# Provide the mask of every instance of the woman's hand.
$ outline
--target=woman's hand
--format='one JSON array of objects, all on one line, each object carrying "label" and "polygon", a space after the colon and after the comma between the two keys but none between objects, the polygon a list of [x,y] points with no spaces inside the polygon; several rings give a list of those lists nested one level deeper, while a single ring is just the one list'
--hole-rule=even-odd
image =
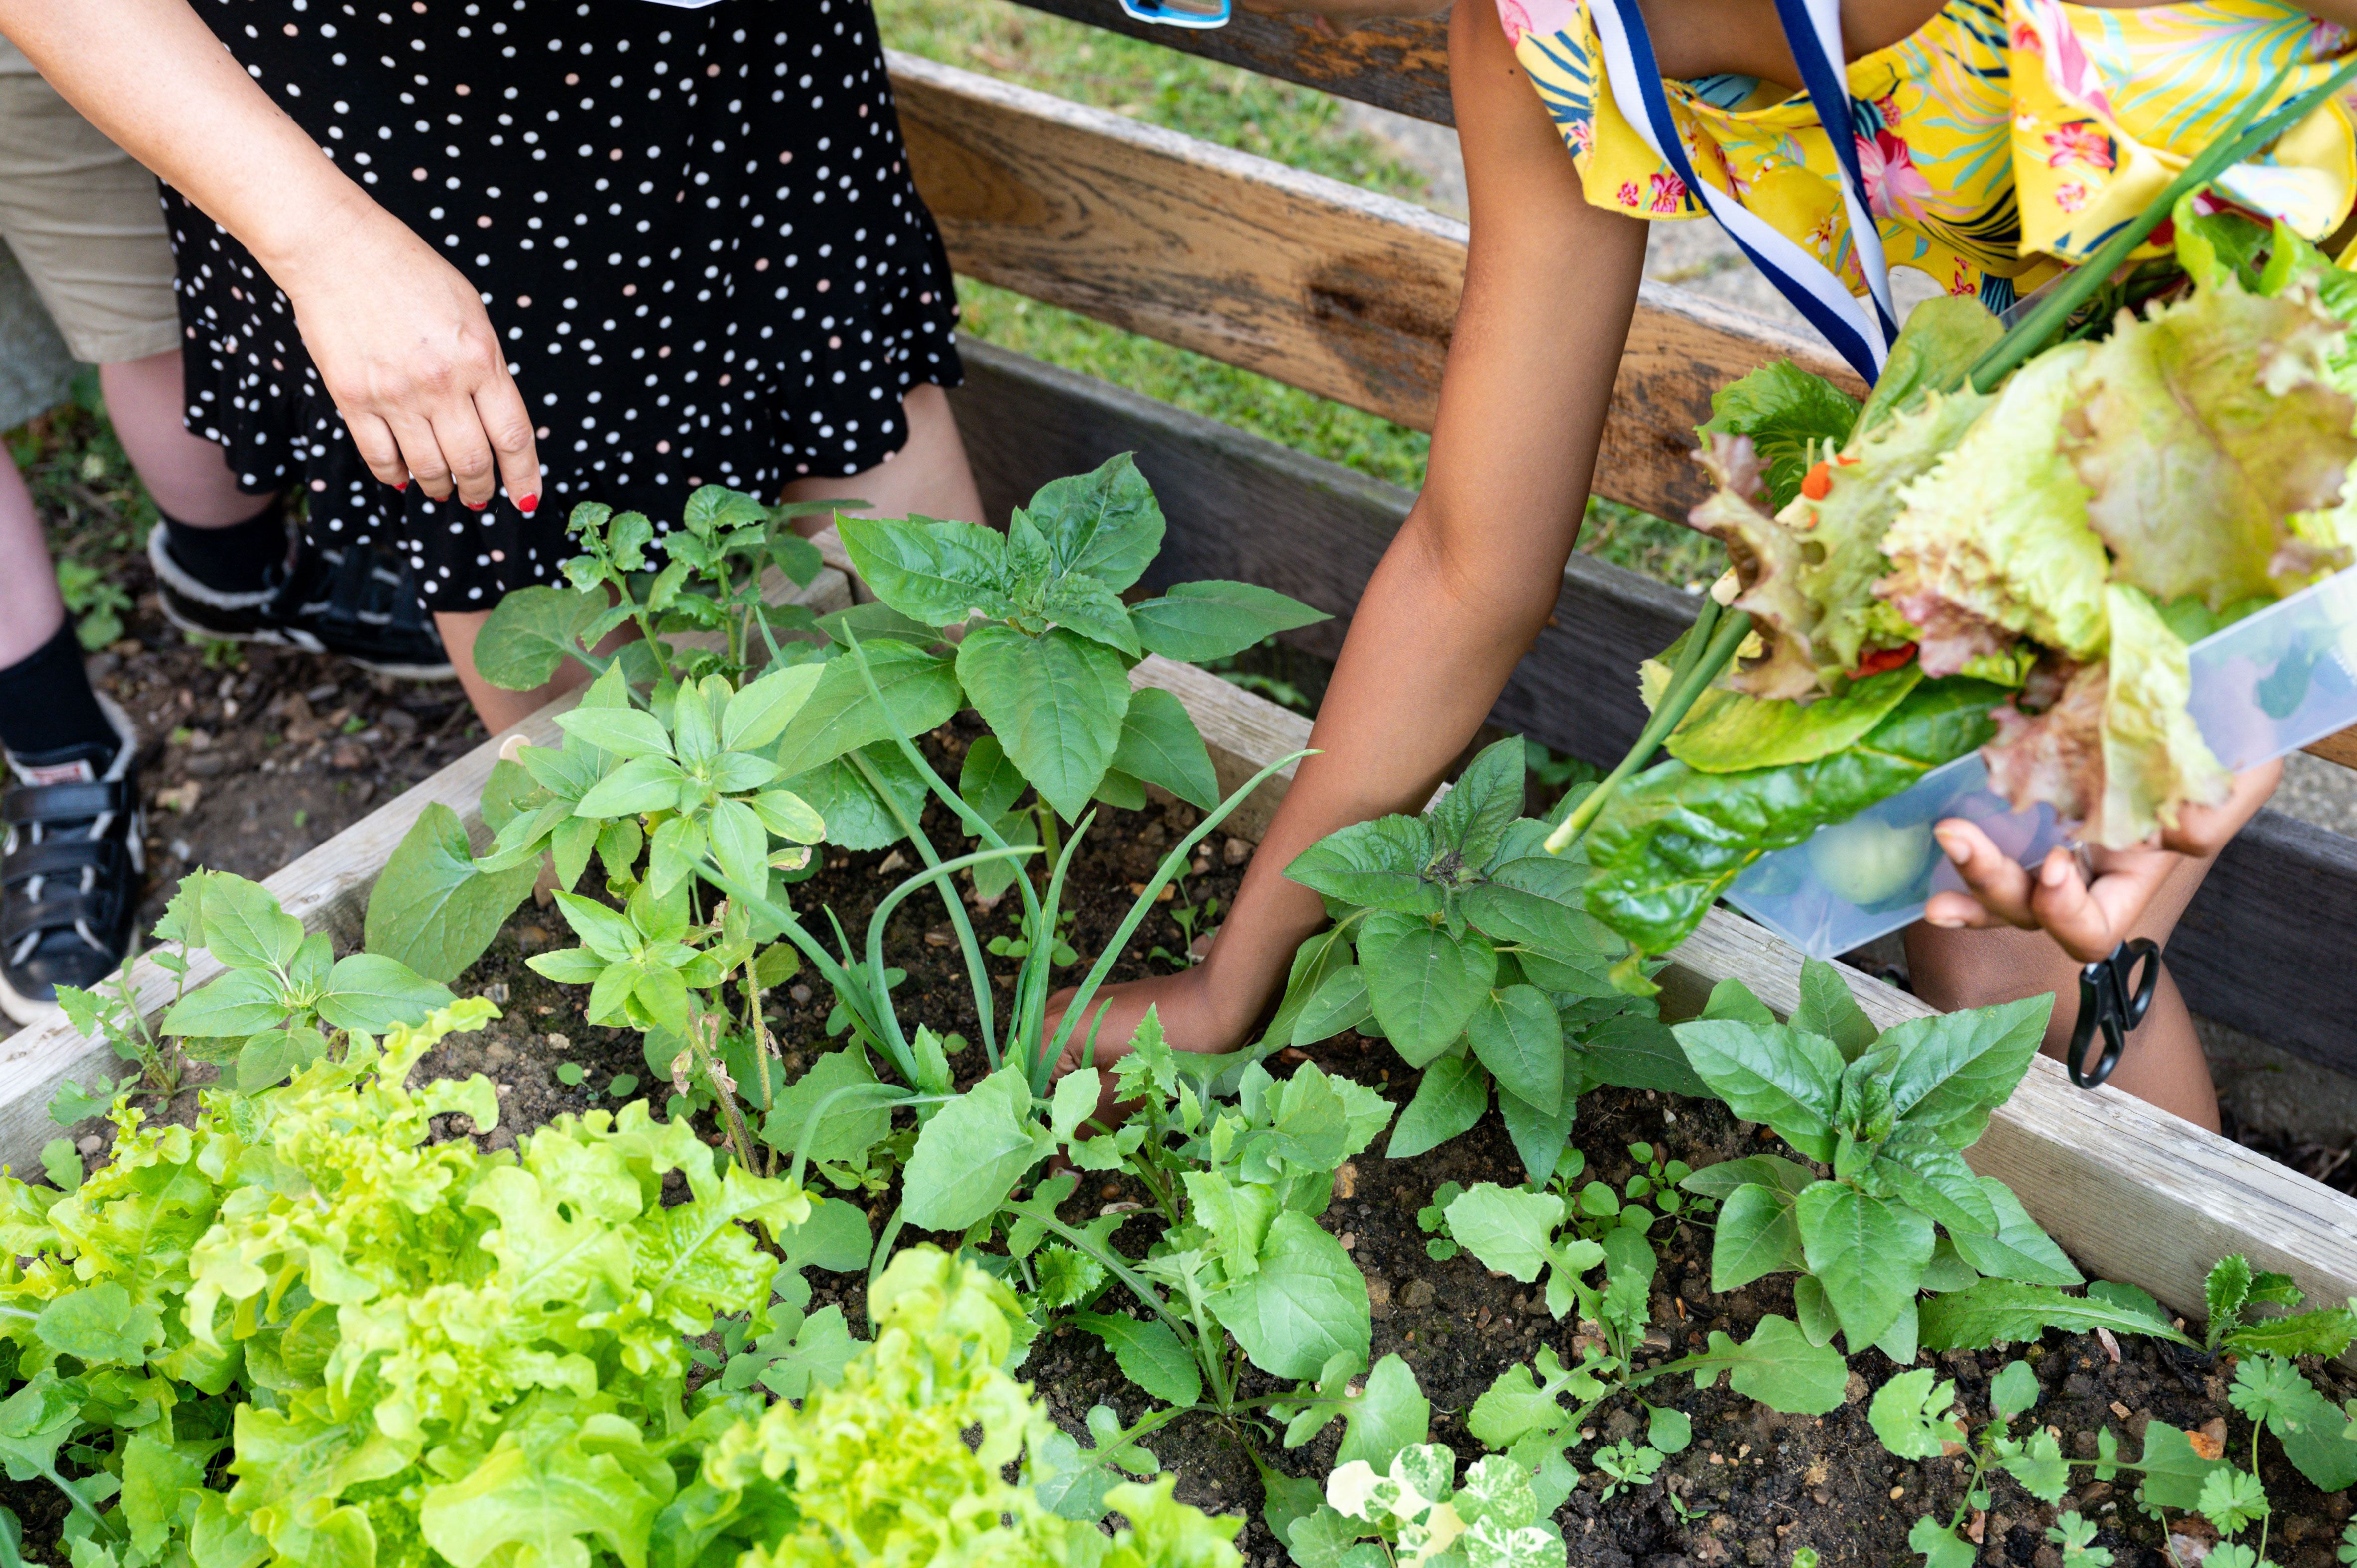
[{"label": "woman's hand", "polygon": [[1233,0],[1238,8],[1265,15],[1311,16],[1315,28],[1331,38],[1370,22],[1391,17],[1437,16],[1449,10],[1449,0]]},{"label": "woman's hand", "polygon": [[2216,807],[2188,807],[2178,827],[2164,833],[2154,845],[2119,851],[2090,850],[2091,883],[2069,851],[2056,848],[2035,871],[2019,865],[1975,824],[1960,819],[1940,822],[1933,833],[1973,893],[1942,892],[1928,901],[1924,916],[1932,925],[1948,929],[2006,927],[2044,929],[2074,959],[2083,963],[2105,958],[2137,931],[2164,881],[2188,859],[2204,860],[2215,855],[2270,797],[2282,777],[2279,760],[2239,775],[2228,800]]},{"label": "woman's hand", "polygon": [[413,476],[437,500],[454,493],[477,510],[489,503],[501,477],[520,510],[536,507],[543,488],[528,410],[508,373],[502,350],[476,290],[439,253],[378,206],[248,76],[184,0],[0,0],[0,27],[77,109],[125,150],[178,188],[244,244],[293,302],[305,344],[371,469],[385,483],[404,488]]},{"label": "woman's hand", "polygon": [[414,477],[428,496],[482,510],[502,482],[518,510],[532,513],[544,489],[529,411],[508,370],[499,338],[475,289],[438,252],[364,196],[344,204],[317,243],[275,260],[270,271],[293,303],[302,338],[364,461],[380,480],[401,489]]}]

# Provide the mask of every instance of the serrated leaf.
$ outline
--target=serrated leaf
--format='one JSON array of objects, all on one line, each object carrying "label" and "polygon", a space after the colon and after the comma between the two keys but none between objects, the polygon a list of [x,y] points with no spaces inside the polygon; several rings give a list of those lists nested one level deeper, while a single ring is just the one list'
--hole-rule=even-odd
[{"label": "serrated leaf", "polygon": [[1908,1546],[1924,1556],[1923,1568],[1972,1568],[1978,1556],[1977,1548],[1941,1523],[1935,1516],[1927,1515],[1916,1520],[1908,1536]]},{"label": "serrated leaf", "polygon": [[1454,938],[1444,929],[1405,917],[1373,917],[1365,921],[1358,945],[1360,965],[1366,972],[1372,1013],[1395,1049],[1411,1067],[1424,1067],[1458,1040],[1496,980],[1498,965],[1494,950],[1482,938]]},{"label": "serrated leaf", "polygon": [[1448,1204],[1446,1210],[1450,1235],[1486,1266],[1526,1283],[1534,1283],[1549,1259],[1554,1232],[1565,1219],[1563,1201],[1552,1193],[1503,1187],[1485,1181],[1464,1191]]},{"label": "serrated leaf", "polygon": [[1440,843],[1455,851],[1467,868],[1484,867],[1498,849],[1510,824],[1522,815],[1525,781],[1527,748],[1519,739],[1511,737],[1488,746],[1470,761],[1456,783],[1428,814]]},{"label": "serrated leaf", "polygon": [[2140,1466],[2144,1473],[2137,1495],[2147,1511],[2166,1509],[2190,1511],[2198,1509],[2203,1485],[2212,1474],[2234,1467],[2224,1458],[2208,1459],[2197,1453],[2184,1431],[2155,1420],[2147,1423]]},{"label": "serrated leaf", "polygon": [[820,679],[771,755],[791,787],[815,802],[815,797],[794,779],[851,751],[937,728],[963,705],[958,674],[952,662],[903,642],[888,642],[859,649],[884,700],[880,708],[870,695],[856,657],[848,651],[822,664]]},{"label": "serrated leaf", "polygon": [[1898,1062],[1889,1079],[1893,1108],[1902,1122],[1935,1132],[1953,1147],[1968,1147],[1986,1128],[1988,1112],[2012,1094],[2041,1044],[2053,999],[2044,993],[2012,1003],[1902,1022],[1880,1036],[1880,1045],[1898,1047]]},{"label": "serrated leaf", "polygon": [[1299,1009],[1288,1038],[1293,1046],[1310,1046],[1362,1024],[1373,1015],[1363,970],[1353,963],[1331,971]]},{"label": "serrated leaf", "polygon": [[2072,1296],[2054,1286],[1986,1278],[1970,1288],[1929,1297],[1921,1305],[1922,1348],[1935,1351],[1980,1348],[2036,1340],[2049,1326],[2075,1333],[2088,1333],[2100,1326],[2115,1333],[2141,1334],[2185,1345],[2191,1342],[2141,1310],[2094,1295]]},{"label": "serrated leaf", "polygon": [[909,1223],[921,1229],[960,1232],[996,1211],[1023,1176],[1053,1150],[1048,1130],[1030,1120],[1031,1094],[1022,1069],[1011,1065],[989,1076],[942,1108],[922,1130],[904,1174],[903,1212]]},{"label": "serrated leaf", "polygon": [[1868,1408],[1868,1421],[1886,1451],[1901,1459],[1921,1460],[1938,1457],[1949,1444],[1963,1444],[1967,1433],[1954,1413],[1954,1383],[1936,1381],[1936,1372],[1927,1368],[1900,1372],[1878,1390]]},{"label": "serrated leaf", "polygon": [[1118,595],[1091,576],[1068,575],[1050,580],[1039,604],[1050,625],[1064,627],[1083,638],[1110,647],[1134,660],[1143,658],[1146,650],[1141,646],[1128,609]]},{"label": "serrated leaf", "polygon": [[1373,1367],[1362,1389],[1345,1408],[1346,1430],[1334,1459],[1337,1466],[1361,1461],[1378,1469],[1386,1469],[1403,1448],[1427,1441],[1431,1408],[1411,1368],[1396,1354],[1386,1356]]},{"label": "serrated leaf", "polygon": [[1734,1391],[1787,1413],[1822,1415],[1842,1404],[1849,1373],[1845,1357],[1828,1346],[1812,1345],[1792,1321],[1772,1314],[1761,1317],[1749,1342],[1738,1345],[1722,1331],[1710,1332],[1706,1351],[1672,1366],[1694,1372],[1698,1391],[1711,1388],[1724,1370]]},{"label": "serrated leaf", "polygon": [[1434,844],[1432,827],[1422,819],[1394,815],[1352,824],[1323,838],[1286,866],[1286,876],[1321,894],[1331,905],[1414,914],[1437,913],[1443,902],[1439,888],[1423,879],[1423,869],[1432,856]]},{"label": "serrated leaf", "polygon": [[1112,650],[1065,630],[1053,630],[1035,639],[1004,625],[976,627],[960,645],[955,668],[964,692],[1023,775],[1066,821],[1076,821],[1103,779],[1114,755],[1132,695],[1121,658]]},{"label": "serrated leaf", "polygon": [[1044,548],[1048,563],[1056,574],[1086,574],[1118,594],[1134,585],[1158,551],[1166,528],[1159,506],[1130,454],[1120,454],[1088,474],[1057,478],[1039,489],[1010,525],[1010,535],[1020,555],[1028,538]]},{"label": "serrated leaf", "polygon": [[1934,1231],[1930,1220],[1839,1183],[1819,1183],[1801,1194],[1795,1204],[1795,1219],[1810,1275],[1820,1283],[1850,1345],[1858,1348],[1876,1341],[1913,1295],[1934,1247]]},{"label": "serrated leaf", "polygon": [[[1957,1152],[1932,1140],[1909,1141],[1894,1136],[1875,1157],[1870,1167],[1907,1203],[1944,1227],[1955,1237],[1992,1242],[1991,1256],[2000,1255],[1996,1245],[1999,1216],[1983,1185]],[[2050,1281],[2056,1283],[2079,1283],[2074,1279]]]},{"label": "serrated leaf", "polygon": [[1000,618],[1015,615],[1019,607],[1007,592],[1008,563],[1006,539],[994,530],[971,523],[924,519],[888,520],[845,514],[838,519],[838,531],[855,569],[878,599],[899,613],[928,628],[962,625],[972,617]]},{"label": "serrated leaf", "polygon": [[1076,1313],[1070,1321],[1099,1338],[1114,1354],[1125,1376],[1151,1397],[1170,1405],[1189,1406],[1201,1398],[1201,1376],[1193,1357],[1168,1326],[1157,1318],[1139,1319],[1118,1314]]},{"label": "serrated leaf", "polygon": [[1714,1164],[1693,1172],[1679,1184],[1682,1188],[1707,1197],[1724,1199],[1740,1186],[1754,1183],[1773,1187],[1794,1197],[1818,1178],[1811,1169],[1777,1155],[1763,1155]]},{"label": "serrated leaf", "polygon": [[1254,1274],[1211,1295],[1207,1304],[1256,1367],[1275,1377],[1299,1380],[1316,1377],[1331,1356],[1346,1352],[1363,1363],[1371,1343],[1371,1312],[1364,1278],[1335,1240],[1304,1215],[1286,1210],[1273,1221]]},{"label": "serrated leaf", "polygon": [[472,654],[478,672],[490,683],[506,690],[531,691],[549,682],[565,658],[579,651],[580,639],[607,609],[605,596],[544,585],[531,585],[511,590],[500,598],[478,631]]}]

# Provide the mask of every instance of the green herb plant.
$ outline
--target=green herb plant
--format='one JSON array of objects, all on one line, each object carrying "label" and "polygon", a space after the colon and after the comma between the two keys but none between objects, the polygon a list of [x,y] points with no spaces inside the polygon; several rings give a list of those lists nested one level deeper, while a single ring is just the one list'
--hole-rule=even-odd
[{"label": "green herb plant", "polygon": [[1392,1159],[1422,1154],[1466,1132],[1491,1104],[1492,1084],[1505,1125],[1534,1181],[1552,1172],[1572,1128],[1577,1097],[1598,1082],[1696,1094],[1702,1090],[1647,1001],[1628,992],[1652,989],[1630,944],[1595,921],[1582,907],[1585,864],[1544,852],[1549,823],[1523,816],[1525,746],[1512,738],[1482,750],[1442,799],[1420,817],[1387,816],[1330,833],[1293,862],[1286,875],[1321,894],[1334,924],[1300,950],[1270,1036],[1282,1044],[1310,1045],[1349,1028],[1383,1036],[1421,1079],[1386,1147]]},{"label": "green herb plant", "polygon": [[1329,1475],[1319,1505],[1288,1522],[1287,1539],[1296,1563],[1334,1563],[1339,1568],[1386,1568],[1462,1563],[1468,1568],[1559,1568],[1568,1560],[1565,1542],[1523,1469],[1495,1455],[1475,1460],[1458,1478],[1453,1451],[1442,1444],[1417,1443],[1405,1446],[1381,1469],[1364,1457],[1343,1462]]},{"label": "green herb plant", "polygon": [[[62,986],[59,998],[73,1026],[87,1037],[103,1041],[139,1069],[113,1085],[63,1083],[48,1107],[53,1120],[69,1126],[105,1112],[118,1096],[136,1093],[167,1101],[180,1090],[184,1058],[227,1067],[237,1087],[251,1090],[282,1080],[327,1052],[335,1031],[380,1036],[397,1024],[420,1025],[433,1009],[454,1000],[449,991],[392,957],[366,951],[336,958],[326,932],[307,933],[264,887],[231,874],[201,869],[184,878],[154,932],[162,944],[147,956],[176,979],[173,999],[153,1022],[144,1015],[123,972],[98,993]],[[226,972],[191,993],[188,989],[193,950],[208,950]]]},{"label": "green herb plant", "polygon": [[[2235,1359],[2227,1402],[2250,1423],[2246,1466],[2196,1446],[2192,1435],[2161,1423],[2148,1423],[2140,1461],[2120,1461],[2115,1435],[2100,1430],[2095,1460],[2064,1459],[2051,1428],[2012,1437],[2008,1423],[2038,1402],[2041,1386],[2027,1362],[2010,1362],[1991,1382],[1992,1421],[1967,1449],[1964,1422],[1954,1413],[1954,1387],[1925,1369],[1905,1372],[1878,1391],[1868,1415],[1885,1448],[1904,1459],[1969,1450],[1975,1466],[1964,1509],[1988,1508],[1987,1476],[2001,1469],[2050,1506],[2064,1496],[2071,1469],[2093,1466],[2094,1479],[2107,1481],[2123,1469],[2139,1474],[2138,1505],[2165,1524],[2167,1509],[2201,1513],[2221,1534],[2207,1561],[2244,1568],[2265,1566],[2271,1509],[2258,1474],[2262,1434],[2273,1434],[2287,1460],[2321,1491],[2335,1492],[2357,1483],[2357,1401],[2339,1409],[2309,1383],[2292,1358],[2341,1355],[2357,1335],[2357,1310],[2348,1306],[2296,1312],[2303,1294],[2287,1275],[2253,1270],[2246,1257],[2233,1254],[2213,1266],[2204,1285],[2208,1324],[2200,1342],[2179,1331],[2150,1295],[2131,1286],[2098,1282],[2084,1298],[2070,1298],[2044,1287],[2035,1295],[1994,1279],[1960,1294],[1985,1296],[1958,1315],[1980,1344],[2033,1338],[2047,1326],[2133,1332]],[[1910,1541],[1931,1568],[1967,1568],[1976,1551],[1956,1533],[1963,1509],[1944,1526],[1930,1517],[1917,1522]],[[2085,1520],[2066,1512],[2050,1532],[2071,1564],[2104,1568],[2112,1559]],[[2255,1541],[2233,1540],[2255,1523],[2261,1527]]]},{"label": "green herb plant", "polygon": [[1770,1273],[1794,1271],[1797,1318],[1810,1343],[1824,1344],[1840,1332],[1852,1353],[1877,1345],[1902,1365],[1913,1359],[1921,1337],[1918,1292],[1960,1291],[1986,1277],[2054,1288],[2082,1283],[2078,1272],[2001,1181],[1975,1176],[1961,1157],[2025,1073],[2042,1039],[2050,997],[1904,1022],[1878,1032],[1832,965],[1811,960],[1803,970],[1800,1006],[1781,1023],[1738,981],[1721,982],[1701,1018],[1674,1030],[1695,1070],[1738,1118],[1764,1122],[1810,1165],[1767,1154],[1704,1167],[1684,1179],[1685,1189],[1719,1201],[1712,1253],[1712,1289],[1729,1291]]}]

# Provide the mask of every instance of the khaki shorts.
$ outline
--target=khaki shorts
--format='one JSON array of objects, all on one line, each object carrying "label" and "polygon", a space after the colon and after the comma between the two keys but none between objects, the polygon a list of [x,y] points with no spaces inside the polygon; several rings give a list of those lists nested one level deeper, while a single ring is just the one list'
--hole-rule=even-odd
[{"label": "khaki shorts", "polygon": [[154,177],[87,123],[4,40],[0,40],[0,237],[29,279],[75,359],[102,365],[142,359],[177,349],[182,339],[173,289],[174,266]]}]

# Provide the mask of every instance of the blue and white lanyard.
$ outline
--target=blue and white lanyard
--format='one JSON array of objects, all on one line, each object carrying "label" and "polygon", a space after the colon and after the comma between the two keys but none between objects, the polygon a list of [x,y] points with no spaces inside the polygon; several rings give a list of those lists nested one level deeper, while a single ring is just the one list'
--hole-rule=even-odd
[{"label": "blue and white lanyard", "polygon": [[1869,384],[1878,379],[1898,329],[1889,290],[1888,266],[1859,166],[1844,70],[1838,0],[1777,0],[1778,12],[1802,77],[1840,165],[1845,206],[1857,259],[1869,289],[1868,298],[1858,299],[1824,262],[1729,196],[1697,177],[1679,137],[1645,23],[1634,0],[1590,0],[1589,10],[1602,48],[1606,74],[1617,103],[1642,108],[1629,122],[1764,274]]}]

